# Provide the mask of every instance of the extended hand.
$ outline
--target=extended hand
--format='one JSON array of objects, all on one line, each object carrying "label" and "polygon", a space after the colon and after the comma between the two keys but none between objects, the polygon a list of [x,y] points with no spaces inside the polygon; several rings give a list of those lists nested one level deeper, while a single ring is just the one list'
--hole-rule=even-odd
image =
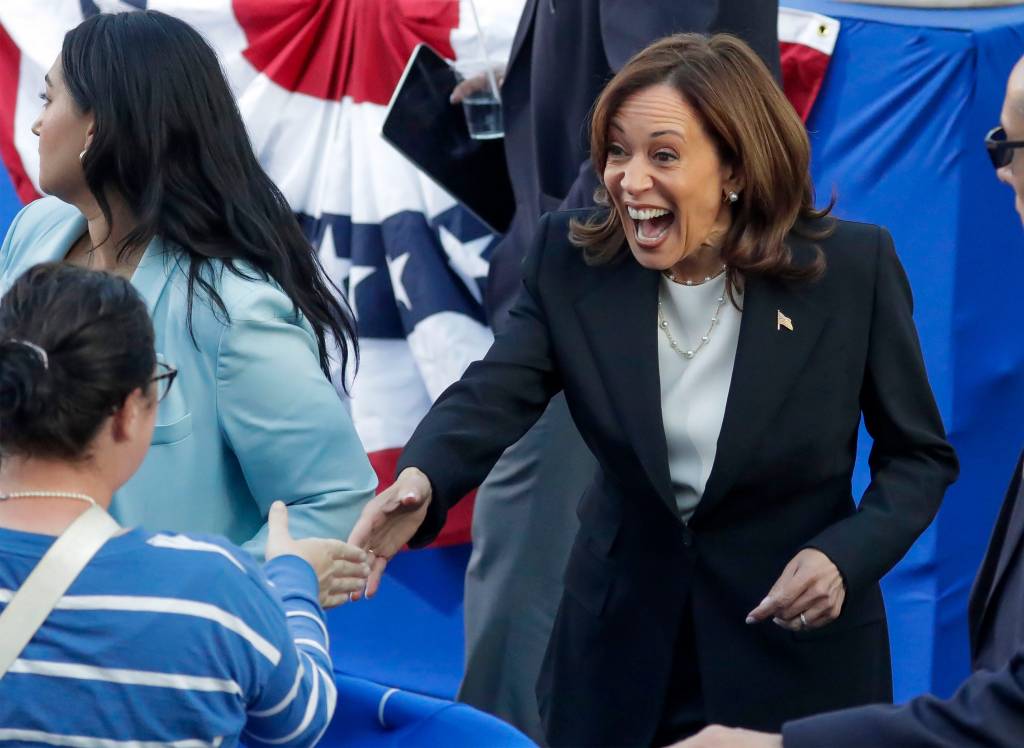
[{"label": "extended hand", "polygon": [[791,630],[821,627],[836,619],[840,614],[845,597],[845,584],[837,567],[823,552],[812,548],[801,550],[787,565],[781,575],[762,602],[748,614],[747,623],[755,623],[771,618],[779,625]]},{"label": "extended hand", "polygon": [[362,590],[370,573],[367,554],[357,546],[335,539],[311,538],[294,540],[289,532],[287,506],[282,502],[276,501],[271,506],[268,518],[268,533],[264,557],[269,561],[279,556],[294,555],[303,559],[311,565],[318,578],[319,586],[319,600],[323,608],[330,608],[348,601],[352,593]]},{"label": "extended hand", "polygon": [[729,728],[718,725],[713,725],[706,728],[696,735],[686,740],[674,744],[669,748],[783,748],[781,735],[759,732],[736,728]]},{"label": "extended hand", "polygon": [[[431,484],[426,475],[416,468],[406,468],[389,488],[383,491],[367,503],[349,537],[349,543],[366,549],[372,558],[372,569],[365,591],[367,597],[373,596],[376,592],[388,560],[396,554],[413,536],[424,520],[432,495]],[[358,599],[358,592],[352,599]]]}]

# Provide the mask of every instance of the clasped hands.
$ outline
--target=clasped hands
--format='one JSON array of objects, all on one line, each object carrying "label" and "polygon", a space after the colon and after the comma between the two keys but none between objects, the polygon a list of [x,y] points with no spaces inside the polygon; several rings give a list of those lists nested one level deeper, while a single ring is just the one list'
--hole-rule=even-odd
[{"label": "clasped hands", "polygon": [[335,539],[321,538],[293,539],[289,531],[287,506],[282,501],[276,501],[271,506],[268,517],[268,531],[264,557],[269,561],[279,556],[292,555],[298,556],[311,565],[318,579],[319,601],[323,608],[331,608],[349,601],[353,593],[363,590],[371,571],[366,553],[356,545]]},{"label": "clasped hands", "polygon": [[320,604],[326,609],[375,594],[388,560],[406,544],[423,522],[432,494],[430,480],[416,468],[408,468],[401,473],[394,484],[367,503],[347,542],[335,539],[315,538],[293,539],[289,533],[287,506],[279,501],[272,504],[268,518],[268,532],[265,554],[267,561],[282,555],[297,555],[311,565],[318,578]]},{"label": "clasped hands", "polygon": [[432,497],[432,486],[427,476],[417,468],[411,467],[403,470],[392,485],[383,491],[366,504],[348,539],[349,544],[365,549],[370,559],[371,570],[364,589],[353,594],[352,599],[357,600],[362,596],[371,597],[376,593],[388,561],[407,544],[422,524]]}]

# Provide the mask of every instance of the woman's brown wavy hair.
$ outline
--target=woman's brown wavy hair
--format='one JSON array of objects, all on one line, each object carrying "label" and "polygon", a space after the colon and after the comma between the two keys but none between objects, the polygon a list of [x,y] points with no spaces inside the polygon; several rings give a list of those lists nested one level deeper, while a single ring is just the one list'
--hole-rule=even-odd
[{"label": "woman's brown wavy hair", "polygon": [[[825,261],[819,247],[812,261],[796,263],[784,240],[790,229],[815,240],[831,234],[832,224],[811,226],[830,212],[832,203],[821,210],[815,210],[813,188],[809,172],[810,146],[804,126],[759,57],[740,39],[723,33],[710,36],[688,33],[669,36],[657,41],[632,57],[607,85],[594,105],[591,117],[591,159],[601,182],[607,159],[609,125],[624,102],[636,92],[663,83],[674,88],[695,111],[723,162],[732,166],[740,181],[739,200],[731,206],[732,222],[721,247],[723,260],[729,267],[730,296],[739,274],[757,274],[793,279],[813,279],[824,273]],[[613,208],[583,221],[573,220],[570,233],[573,243],[583,248],[589,264],[606,264],[628,252],[619,213]],[[601,186],[594,197],[598,204],[611,207],[607,191]]]}]

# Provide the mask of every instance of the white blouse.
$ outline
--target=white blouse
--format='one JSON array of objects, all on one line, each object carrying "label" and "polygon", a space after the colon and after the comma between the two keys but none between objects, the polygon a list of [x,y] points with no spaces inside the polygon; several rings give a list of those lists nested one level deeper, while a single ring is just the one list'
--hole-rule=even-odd
[{"label": "white blouse", "polygon": [[[669,471],[679,513],[684,522],[689,520],[702,496],[714,462],[733,371],[742,315],[725,292],[726,276],[722,275],[701,285],[685,286],[661,277],[659,288],[658,351],[663,420],[668,451]],[[675,341],[678,351],[672,348],[668,335]],[[681,354],[694,350],[692,359]],[[702,336],[709,339],[701,346]]]}]

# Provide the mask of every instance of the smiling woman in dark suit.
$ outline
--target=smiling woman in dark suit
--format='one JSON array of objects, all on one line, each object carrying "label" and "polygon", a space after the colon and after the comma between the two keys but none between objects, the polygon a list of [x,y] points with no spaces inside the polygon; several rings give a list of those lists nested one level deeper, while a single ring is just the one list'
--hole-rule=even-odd
[{"label": "smiling woman in dark suit", "polygon": [[[450,507],[485,476],[502,451],[526,431],[556,392],[564,390],[574,420],[600,467],[579,506],[581,526],[565,575],[566,586],[537,693],[552,745],[644,745],[669,743],[709,722],[773,729],[789,718],[849,705],[892,699],[888,641],[879,583],[933,517],[958,468],[932,397],[914,328],[909,287],[887,232],[875,226],[838,221],[813,208],[807,133],[760,60],[733,36],[676,35],[657,42],[633,58],[608,84],[595,106],[590,143],[606,209],[547,215],[524,265],[524,285],[507,326],[488,353],[439,399],[405,448],[396,484],[368,504],[350,539],[378,553],[371,594],[387,559],[407,541],[426,542],[438,532]],[[873,436],[872,481],[857,508],[850,491],[860,416]]]}]

